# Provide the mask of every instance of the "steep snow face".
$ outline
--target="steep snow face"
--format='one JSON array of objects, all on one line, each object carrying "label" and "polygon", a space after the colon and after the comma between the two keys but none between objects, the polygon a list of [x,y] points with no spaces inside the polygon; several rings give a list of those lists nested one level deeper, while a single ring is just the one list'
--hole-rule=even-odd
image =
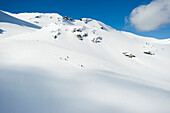
[{"label": "steep snow face", "polygon": [[[64,18],[57,14],[24,13],[20,14],[11,14],[15,17],[31,23],[38,21],[36,24],[42,27],[41,29],[27,30],[17,35],[13,35],[3,38],[0,36],[0,101],[0,112],[5,113],[66,113],[138,113],[170,113],[170,72],[169,68],[170,64],[170,39],[160,40],[152,38],[143,37],[122,31],[118,31],[108,26],[101,22],[91,19],[84,18],[79,20],[72,20],[68,18]],[[4,28],[0,28],[5,34]],[[10,29],[14,31],[17,29]]]},{"label": "steep snow face", "polygon": [[[18,17],[13,16],[13,14],[7,12],[1,11],[0,12],[0,24],[1,32],[0,30],[1,37],[5,37],[14,35],[22,33],[34,31],[35,29],[39,29],[42,28],[36,25],[23,20],[16,18]],[[2,31],[4,32],[2,36]]]},{"label": "steep snow face", "polygon": [[0,22],[11,23],[12,24],[16,24],[21,26],[25,26],[35,28],[39,28],[40,30],[40,27],[33,24],[27,22],[14,17],[7,14],[2,11],[0,11]]},{"label": "steep snow face", "polygon": [[4,32],[1,28],[0,30],[0,34],[2,34]]}]

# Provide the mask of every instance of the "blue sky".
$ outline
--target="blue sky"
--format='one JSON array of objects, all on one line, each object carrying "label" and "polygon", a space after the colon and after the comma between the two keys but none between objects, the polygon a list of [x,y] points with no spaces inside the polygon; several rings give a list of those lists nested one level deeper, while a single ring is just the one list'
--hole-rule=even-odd
[{"label": "blue sky", "polygon": [[77,19],[81,18],[86,17],[92,18],[103,22],[108,25],[118,30],[122,30],[132,32],[139,35],[153,37],[161,39],[166,38],[170,38],[170,27],[167,25],[163,27],[156,30],[143,32],[138,30],[131,26],[131,24],[125,22],[125,18],[129,18],[130,14],[134,8],[139,7],[137,6],[149,4],[152,0],[25,0],[27,1],[21,0],[1,0],[0,5],[0,9],[14,13],[27,12],[33,12],[54,13],[58,13],[63,16],[68,16]]}]

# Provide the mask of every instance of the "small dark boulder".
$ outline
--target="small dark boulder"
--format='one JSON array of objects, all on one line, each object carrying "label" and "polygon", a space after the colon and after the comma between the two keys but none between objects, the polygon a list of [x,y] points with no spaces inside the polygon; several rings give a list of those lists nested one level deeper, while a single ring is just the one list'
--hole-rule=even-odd
[{"label": "small dark boulder", "polygon": [[94,38],[92,41],[92,42],[97,43],[101,43],[102,37],[96,37],[98,38]]},{"label": "small dark boulder", "polygon": [[73,19],[66,16],[64,17],[63,18],[63,19],[69,21],[73,21]]},{"label": "small dark boulder", "polygon": [[69,21],[73,21],[73,19],[71,18],[69,18]]},{"label": "small dark boulder", "polygon": [[54,38],[55,40],[57,37],[57,35],[55,35]]},{"label": "small dark boulder", "polygon": [[35,18],[41,18],[41,16],[35,16]]},{"label": "small dark boulder", "polygon": [[68,20],[70,19],[66,16],[64,17],[63,18],[63,19]]},{"label": "small dark boulder", "polygon": [[88,35],[88,33],[86,33],[82,36],[85,37],[89,36]]},{"label": "small dark boulder", "polygon": [[80,67],[85,67],[82,65],[80,65]]},{"label": "small dark boulder", "polygon": [[131,54],[129,55],[124,55],[130,58],[136,57],[137,56]]},{"label": "small dark boulder", "polygon": [[79,34],[78,33],[77,38],[82,41],[83,39],[83,37]]},{"label": "small dark boulder", "polygon": [[102,26],[101,29],[104,29]]},{"label": "small dark boulder", "polygon": [[72,32],[76,32],[76,28],[74,28]]},{"label": "small dark boulder", "polygon": [[59,31],[57,34],[58,36],[62,34],[60,33]]},{"label": "small dark boulder", "polygon": [[124,52],[123,54],[128,57],[131,58],[136,57],[136,56],[127,52]]},{"label": "small dark boulder", "polygon": [[77,32],[82,32],[82,29],[78,28],[80,29],[77,29]]},{"label": "small dark boulder", "polygon": [[150,51],[148,51],[146,52],[145,50],[144,54],[151,55],[156,55]]}]

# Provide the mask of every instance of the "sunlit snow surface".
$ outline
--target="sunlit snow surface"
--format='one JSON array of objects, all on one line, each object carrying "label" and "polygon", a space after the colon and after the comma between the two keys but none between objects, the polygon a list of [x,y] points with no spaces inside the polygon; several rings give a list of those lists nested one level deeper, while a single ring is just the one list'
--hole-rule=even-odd
[{"label": "sunlit snow surface", "polygon": [[[163,40],[159,40],[152,38],[143,37],[122,31],[118,31],[98,21],[90,19],[86,19],[70,21],[57,14],[26,13],[14,14],[2,11],[0,13],[0,113],[170,113],[170,39]],[[131,59],[128,55],[135,55]],[[5,22],[2,18],[6,20]]]}]

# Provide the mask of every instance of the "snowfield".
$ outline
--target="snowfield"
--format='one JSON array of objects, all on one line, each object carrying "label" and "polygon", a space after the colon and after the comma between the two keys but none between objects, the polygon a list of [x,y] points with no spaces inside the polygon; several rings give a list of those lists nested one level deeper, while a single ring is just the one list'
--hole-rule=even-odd
[{"label": "snowfield", "polygon": [[78,20],[73,20],[67,17],[63,17],[58,14],[28,13],[13,14],[4,11],[0,11],[0,113],[170,113],[170,39],[160,40],[153,38],[138,36],[134,34],[122,31],[118,31],[108,26],[103,23],[89,18],[85,18]]}]

